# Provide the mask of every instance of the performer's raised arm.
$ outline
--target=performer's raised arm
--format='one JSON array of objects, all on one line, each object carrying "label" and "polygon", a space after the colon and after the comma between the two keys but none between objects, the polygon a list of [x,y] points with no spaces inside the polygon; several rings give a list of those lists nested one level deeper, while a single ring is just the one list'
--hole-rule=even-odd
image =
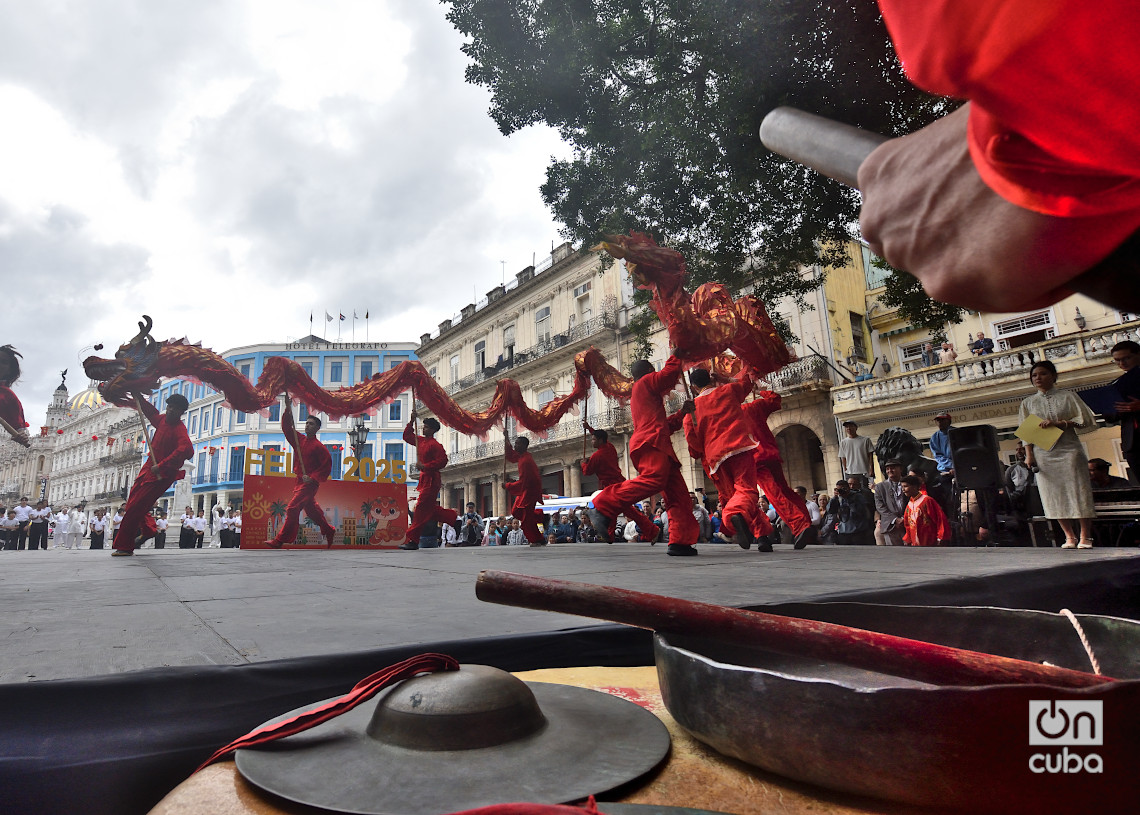
[{"label": "performer's raised arm", "polygon": [[647,381],[648,386],[654,391],[663,396],[674,388],[682,375],[682,362],[676,356],[670,355],[662,367],[661,371],[646,374],[643,378]]},{"label": "performer's raised arm", "polygon": [[415,431],[416,417],[414,411],[402,434],[403,441],[408,444],[417,445],[419,438]]},{"label": "performer's raised arm", "polygon": [[286,398],[284,411],[281,420],[281,428],[286,440],[295,452],[298,450],[298,443],[296,429],[290,400]]}]

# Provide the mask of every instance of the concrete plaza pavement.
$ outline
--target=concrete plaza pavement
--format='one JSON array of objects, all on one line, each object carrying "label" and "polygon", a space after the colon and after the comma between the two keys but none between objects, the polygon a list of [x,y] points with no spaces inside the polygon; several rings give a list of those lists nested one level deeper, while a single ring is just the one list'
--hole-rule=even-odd
[{"label": "concrete plaza pavement", "polygon": [[1045,580],[1073,581],[1071,564],[1100,564],[1113,573],[1140,575],[1140,549],[838,547],[817,545],[798,552],[784,546],[767,555],[726,545],[701,545],[699,558],[667,558],[664,544],[565,544],[542,547],[489,547],[395,551],[274,551],[143,549],[134,558],[111,558],[109,550],[1,551],[0,560],[0,683],[15,683],[96,676],[157,667],[248,663],[438,641],[546,631],[602,623],[584,618],[482,603],[473,595],[476,576],[485,568],[608,585],[735,606],[825,599],[906,587],[926,587],[953,606],[957,587],[1036,572]]}]

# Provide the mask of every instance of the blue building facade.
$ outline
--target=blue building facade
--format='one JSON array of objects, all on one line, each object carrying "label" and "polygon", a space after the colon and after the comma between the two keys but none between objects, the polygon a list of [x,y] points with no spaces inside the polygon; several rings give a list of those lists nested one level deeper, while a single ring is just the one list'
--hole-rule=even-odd
[{"label": "blue building facade", "polygon": [[[241,504],[246,451],[252,449],[289,450],[281,426],[284,397],[262,414],[247,414],[224,405],[225,396],[206,385],[180,380],[163,381],[151,400],[160,411],[173,393],[182,393],[191,405],[183,418],[195,448],[194,458],[187,465],[188,476],[164,496],[168,513],[180,514],[185,505],[208,511],[216,503],[232,508]],[[335,342],[311,335],[295,342],[239,347],[221,355],[254,384],[258,381],[268,357],[285,357],[298,363],[321,387],[330,390],[356,385],[405,361],[416,360],[416,343],[384,342]],[[406,392],[390,404],[380,407],[365,421],[370,433],[361,457],[404,461],[410,473],[415,460],[415,448],[403,442],[402,435],[412,407],[410,392]],[[351,455],[348,433],[352,425],[352,416],[333,420],[322,414],[317,414],[324,423],[317,437],[329,450],[333,460],[332,478],[341,479],[344,458]],[[297,427],[302,426],[309,415],[306,405],[300,404],[293,407]]]}]

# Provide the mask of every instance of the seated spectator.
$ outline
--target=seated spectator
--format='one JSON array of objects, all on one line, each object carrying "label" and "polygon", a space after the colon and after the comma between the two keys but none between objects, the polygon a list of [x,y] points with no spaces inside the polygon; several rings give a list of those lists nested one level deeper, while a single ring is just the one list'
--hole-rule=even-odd
[{"label": "seated spectator", "polygon": [[525,534],[522,530],[520,521],[517,519],[512,519],[510,523],[510,527],[505,540],[505,545],[527,545],[528,543]]},{"label": "seated spectator", "polygon": [[640,534],[635,521],[629,521],[624,526],[622,536],[625,541],[630,542],[636,542],[639,540]]},{"label": "seated spectator", "polygon": [[598,538],[588,514],[584,513],[581,518],[576,538],[578,542],[590,543],[597,542]]},{"label": "seated spectator", "polygon": [[496,546],[501,544],[503,532],[500,523],[505,521],[505,519],[498,519],[492,518],[488,520],[482,540],[482,546]]},{"label": "seated spectator", "polygon": [[827,514],[832,520],[837,543],[841,545],[873,545],[874,541],[870,513],[865,499],[860,491],[853,491],[848,481],[844,480],[836,483],[834,490],[834,496],[829,503]]},{"label": "seated spectator", "polygon": [[1109,489],[1125,489],[1134,486],[1125,479],[1110,474],[1111,465],[1108,461],[1101,458],[1089,459],[1088,465],[1091,483],[1094,490]]},{"label": "seated spectator", "polygon": [[821,524],[822,518],[819,506],[815,501],[813,495],[813,500],[808,500],[807,491],[806,487],[802,486],[798,486],[794,488],[799,496],[804,499],[808,510],[812,525],[818,528]]},{"label": "seated spectator", "polygon": [[552,522],[550,531],[555,537],[555,542],[561,543],[574,542],[576,531],[575,527],[571,523],[568,514],[563,513],[557,517],[557,520]]}]

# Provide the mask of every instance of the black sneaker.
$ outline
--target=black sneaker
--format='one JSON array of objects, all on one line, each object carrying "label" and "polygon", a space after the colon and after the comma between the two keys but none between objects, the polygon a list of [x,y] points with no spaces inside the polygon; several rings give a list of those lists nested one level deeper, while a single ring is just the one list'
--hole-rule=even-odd
[{"label": "black sneaker", "polygon": [[399,549],[404,550],[417,550],[420,548],[418,543],[406,542],[398,547]]},{"label": "black sneaker", "polygon": [[760,539],[757,548],[759,552],[774,552],[773,547],[771,542],[769,538],[765,537]]},{"label": "black sneaker", "polygon": [[799,550],[804,548],[810,544],[816,544],[819,542],[818,529],[814,526],[810,526],[794,538],[794,549]]},{"label": "black sneaker", "polygon": [[732,541],[745,550],[750,549],[754,541],[754,536],[745,518],[738,514],[725,521],[733,531]]},{"label": "black sneaker", "polygon": [[604,516],[600,511],[595,508],[588,508],[587,514],[593,526],[598,539],[608,544],[612,544],[613,540],[609,530],[612,524],[611,520]]},{"label": "black sneaker", "polygon": [[689,556],[697,556],[698,552],[694,545],[673,544],[669,544],[667,548],[667,554],[671,556],[680,556],[684,557]]}]

